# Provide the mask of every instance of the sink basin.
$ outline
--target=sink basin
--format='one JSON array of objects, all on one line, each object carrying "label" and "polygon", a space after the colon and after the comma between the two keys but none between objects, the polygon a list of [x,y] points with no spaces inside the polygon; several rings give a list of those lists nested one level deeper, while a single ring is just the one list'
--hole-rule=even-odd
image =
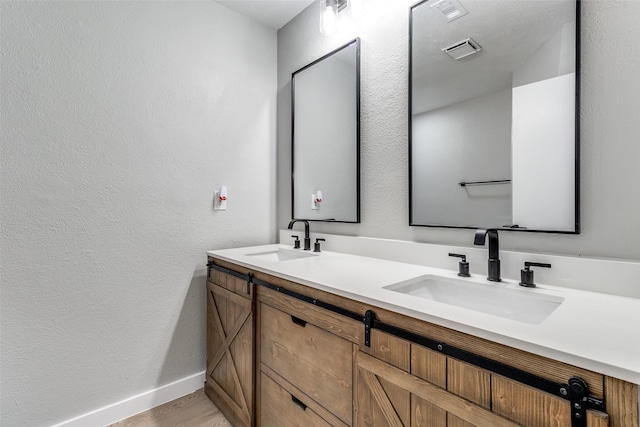
[{"label": "sink basin", "polygon": [[279,248],[274,250],[256,253],[249,253],[244,255],[267,261],[278,262],[286,261],[317,256],[318,255],[308,252],[304,252],[301,250],[288,250]]},{"label": "sink basin", "polygon": [[387,286],[385,289],[430,300],[530,324],[538,324],[542,322],[563,302],[565,298],[544,294],[537,290],[509,288],[507,284],[482,284],[469,281],[430,275],[426,275],[404,282]]}]

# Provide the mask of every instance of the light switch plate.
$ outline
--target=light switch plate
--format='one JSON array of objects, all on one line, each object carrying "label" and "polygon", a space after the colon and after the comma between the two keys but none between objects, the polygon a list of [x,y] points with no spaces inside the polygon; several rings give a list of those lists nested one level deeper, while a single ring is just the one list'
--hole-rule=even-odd
[{"label": "light switch plate", "polygon": [[215,191],[214,194],[214,210],[221,211],[226,211],[227,205],[227,201],[222,201],[219,199],[220,193],[220,191]]}]

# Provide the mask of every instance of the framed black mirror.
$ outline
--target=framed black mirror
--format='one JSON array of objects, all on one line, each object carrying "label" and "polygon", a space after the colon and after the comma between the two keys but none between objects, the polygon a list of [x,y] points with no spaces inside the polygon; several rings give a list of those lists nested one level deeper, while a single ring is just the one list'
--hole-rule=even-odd
[{"label": "framed black mirror", "polygon": [[574,0],[539,1],[535,0],[427,0],[410,8],[409,98],[410,225],[463,228],[489,227],[508,230],[579,233],[579,136],[578,121],[580,3]]},{"label": "framed black mirror", "polygon": [[309,220],[356,223],[360,221],[359,147],[360,143],[360,40],[354,40],[296,71],[292,75],[292,218]]}]

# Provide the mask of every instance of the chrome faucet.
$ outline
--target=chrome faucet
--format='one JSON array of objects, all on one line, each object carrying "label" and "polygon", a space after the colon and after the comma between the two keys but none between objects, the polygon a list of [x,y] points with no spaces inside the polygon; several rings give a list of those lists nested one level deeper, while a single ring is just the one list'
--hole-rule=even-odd
[{"label": "chrome faucet", "polygon": [[501,282],[499,252],[499,244],[498,233],[496,229],[478,229],[475,234],[474,241],[474,245],[485,245],[485,240],[486,236],[489,236],[489,245],[488,249],[489,253],[488,264],[488,275],[487,279],[490,281]]},{"label": "chrome faucet", "polygon": [[306,220],[296,219],[292,219],[288,225],[288,229],[292,229],[294,224],[297,222],[301,222],[303,223],[305,228],[304,245],[304,250],[310,250],[311,248],[311,241],[309,233],[309,222]]}]

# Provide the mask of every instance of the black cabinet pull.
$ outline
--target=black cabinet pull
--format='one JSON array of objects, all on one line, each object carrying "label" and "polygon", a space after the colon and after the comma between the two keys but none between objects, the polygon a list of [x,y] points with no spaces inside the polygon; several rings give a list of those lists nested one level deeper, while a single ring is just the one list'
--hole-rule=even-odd
[{"label": "black cabinet pull", "polygon": [[305,327],[307,323],[307,322],[299,318],[292,315],[291,314],[291,318],[292,322],[300,326]]},{"label": "black cabinet pull", "polygon": [[298,399],[295,396],[291,395],[291,398],[294,404],[301,408],[304,412],[306,410],[307,406],[308,405],[306,405]]}]

